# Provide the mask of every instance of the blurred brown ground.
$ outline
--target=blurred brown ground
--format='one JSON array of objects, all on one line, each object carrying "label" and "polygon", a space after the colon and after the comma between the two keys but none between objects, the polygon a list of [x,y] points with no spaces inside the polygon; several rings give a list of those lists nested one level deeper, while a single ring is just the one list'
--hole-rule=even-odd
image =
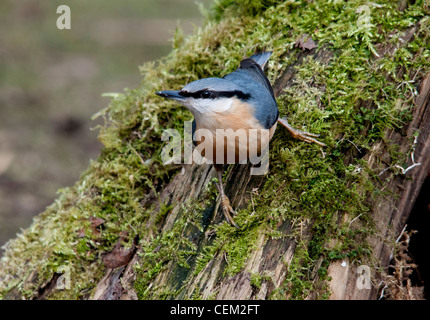
[{"label": "blurred brown ground", "polygon": [[[101,145],[97,140],[97,131],[89,130],[98,124],[90,120],[91,116],[109,103],[109,99],[100,97],[103,92],[121,92],[126,88],[134,88],[139,85],[140,77],[138,66],[147,61],[156,59],[168,53],[171,47],[169,40],[178,24],[185,34],[190,34],[195,26],[202,25],[202,16],[194,0],[130,0],[120,1],[84,0],[64,1],[16,0],[2,0],[0,6],[0,247],[21,229],[30,226],[33,217],[54,201],[58,189],[74,184],[91,159],[97,159]],[[57,17],[56,8],[62,4],[68,5],[71,10],[71,30],[59,30],[56,26]],[[199,0],[207,7],[210,0]]]}]

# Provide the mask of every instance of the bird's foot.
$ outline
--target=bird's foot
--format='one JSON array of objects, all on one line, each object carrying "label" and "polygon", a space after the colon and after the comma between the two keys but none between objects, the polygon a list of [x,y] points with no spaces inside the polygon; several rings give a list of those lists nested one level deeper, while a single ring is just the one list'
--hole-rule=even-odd
[{"label": "bird's foot", "polygon": [[318,141],[319,140],[314,139],[314,137],[318,137],[320,135],[299,130],[294,128],[290,125],[289,124],[287,120],[279,118],[278,121],[280,123],[290,132],[293,137],[302,141],[309,143],[315,143],[321,146],[327,146],[323,143]]},{"label": "bird's foot", "polygon": [[222,195],[221,198],[221,203],[223,211],[223,213],[227,222],[231,225],[239,229],[239,228],[232,218],[232,215],[236,213],[235,212],[231,206],[230,203],[228,196]]}]

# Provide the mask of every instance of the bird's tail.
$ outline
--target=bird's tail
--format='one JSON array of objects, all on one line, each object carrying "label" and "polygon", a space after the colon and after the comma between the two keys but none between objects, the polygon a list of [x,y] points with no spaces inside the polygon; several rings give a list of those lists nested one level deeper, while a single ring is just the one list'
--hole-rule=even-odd
[{"label": "bird's tail", "polygon": [[257,53],[253,55],[250,57],[249,58],[253,60],[260,65],[263,70],[266,63],[272,54],[274,52],[270,51],[264,51],[266,52]]}]

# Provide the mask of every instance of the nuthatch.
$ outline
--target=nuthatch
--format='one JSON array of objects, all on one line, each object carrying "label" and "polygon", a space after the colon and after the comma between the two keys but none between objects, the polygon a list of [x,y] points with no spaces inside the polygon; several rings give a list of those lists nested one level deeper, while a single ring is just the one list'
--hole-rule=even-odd
[{"label": "nuthatch", "polygon": [[[206,78],[191,82],[178,91],[159,91],[155,93],[162,97],[178,101],[191,111],[194,117],[193,126],[193,134],[200,129],[207,129],[213,133],[214,153],[210,158],[218,175],[218,186],[224,215],[228,223],[237,227],[231,215],[234,211],[231,206],[228,198],[225,194],[222,182],[223,163],[215,162],[216,152],[225,148],[224,141],[215,141],[216,129],[229,129],[236,130],[243,129],[247,132],[253,129],[269,131],[268,139],[258,139],[259,141],[248,141],[247,148],[252,144],[258,144],[259,151],[268,144],[274,133],[278,122],[282,125],[291,133],[293,137],[309,143],[316,143],[321,146],[326,145],[314,139],[317,135],[295,129],[288,124],[287,120],[280,118],[276,100],[270,83],[263,70],[272,52],[261,52],[241,61],[240,67],[222,78]],[[236,163],[239,163],[237,156],[240,145],[235,141]],[[217,147],[220,142],[222,146]]]}]

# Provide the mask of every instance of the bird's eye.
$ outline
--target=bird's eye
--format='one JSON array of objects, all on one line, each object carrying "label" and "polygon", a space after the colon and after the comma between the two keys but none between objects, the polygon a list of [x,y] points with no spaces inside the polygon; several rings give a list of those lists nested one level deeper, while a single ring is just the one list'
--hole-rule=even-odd
[{"label": "bird's eye", "polygon": [[209,91],[204,91],[202,92],[201,93],[201,97],[207,99],[205,98],[210,98],[211,96],[211,92]]}]

